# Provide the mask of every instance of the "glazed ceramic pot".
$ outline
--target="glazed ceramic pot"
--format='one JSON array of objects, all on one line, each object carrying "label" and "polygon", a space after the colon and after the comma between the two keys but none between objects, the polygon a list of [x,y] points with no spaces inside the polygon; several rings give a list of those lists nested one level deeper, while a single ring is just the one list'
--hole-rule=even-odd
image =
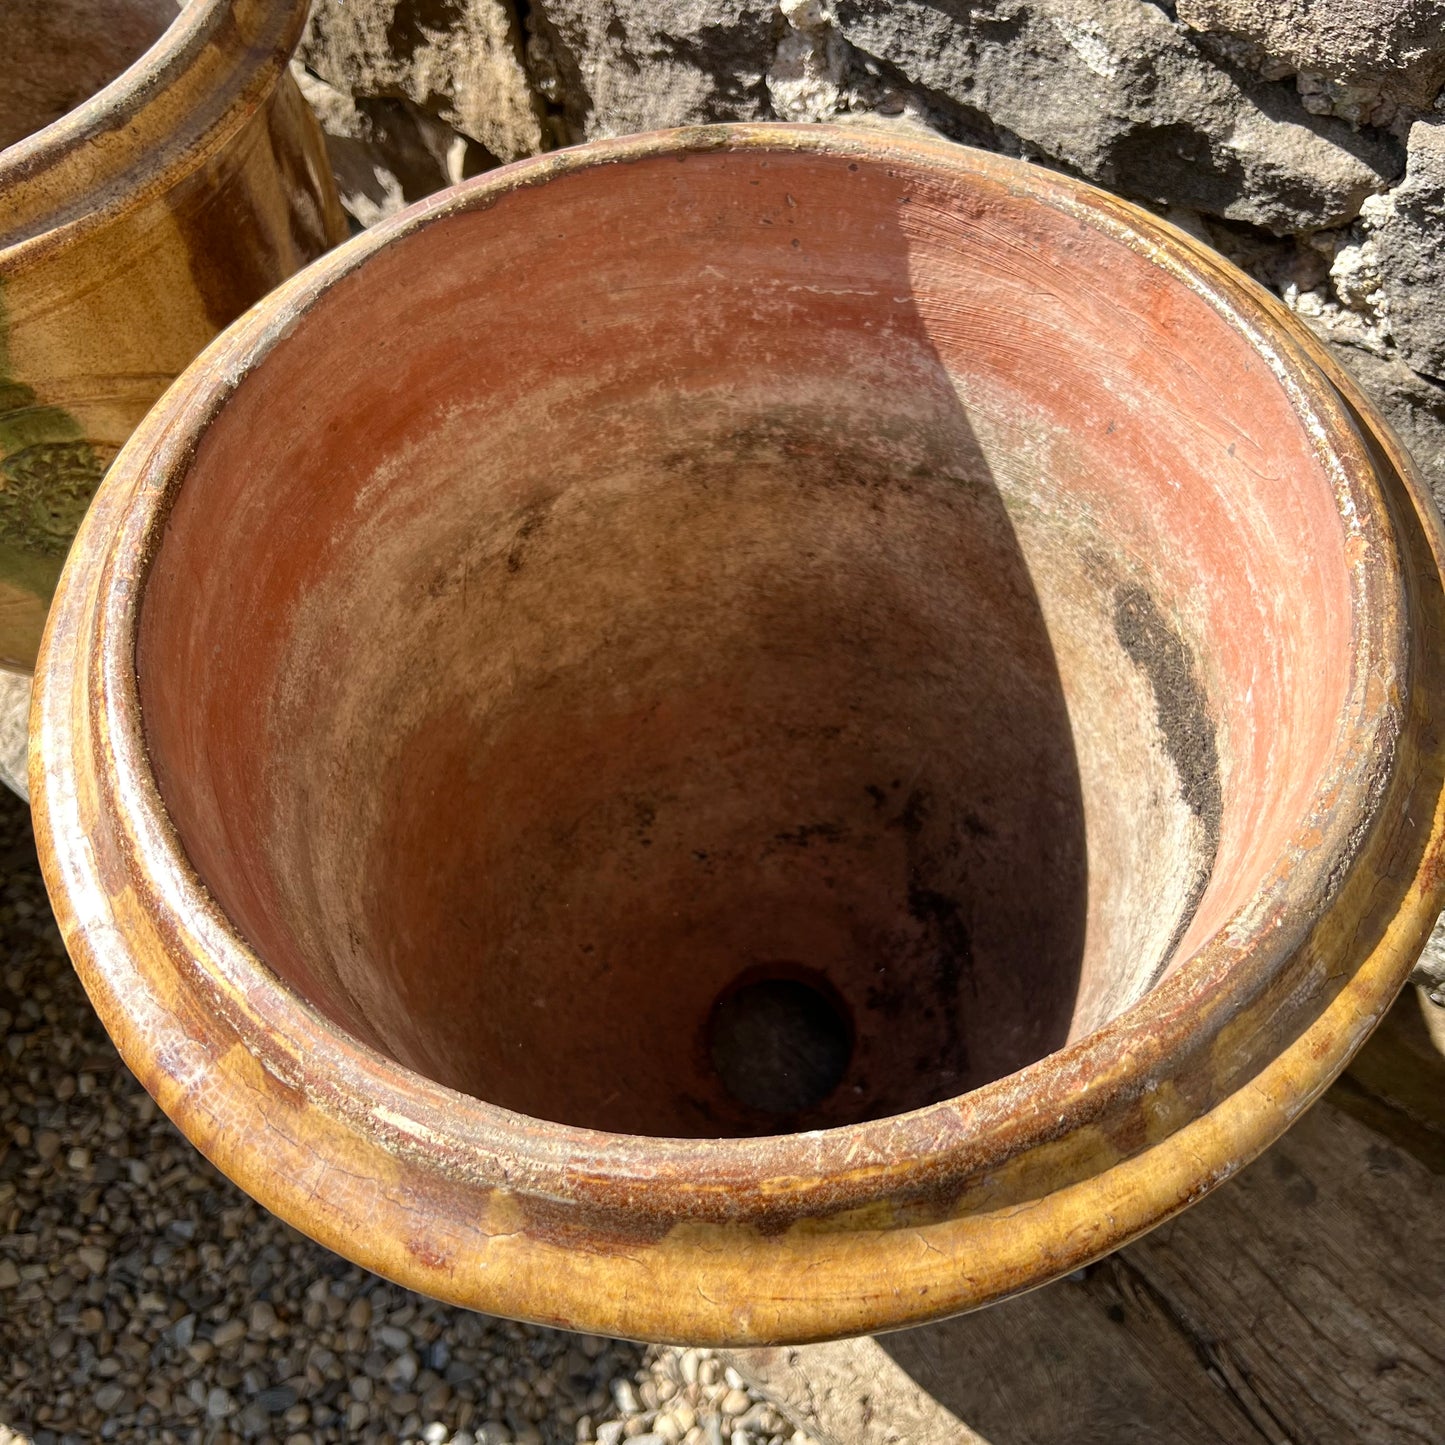
[{"label": "glazed ceramic pot", "polygon": [[821,127],[718,127],[597,143],[497,171],[360,236],[283,287],[205,352],[137,432],[104,485],[63,576],[38,677],[31,779],[46,876],[73,960],[125,1058],[173,1119],[225,1173],[301,1230],[383,1275],[464,1306],[612,1334],[698,1342],[797,1341],[903,1325],[971,1308],[1076,1269],[1186,1206],[1264,1148],[1332,1079],[1398,990],[1441,905],[1441,574],[1436,524],[1394,439],[1274,302],[1227,264],[1145,213],[1061,176],[940,142]]},{"label": "glazed ceramic pot", "polygon": [[162,391],[218,331],[278,283],[347,234],[317,125],[285,67],[306,18],[307,0],[193,0],[178,14],[176,0],[5,0],[6,83],[0,91],[0,667],[27,673],[33,666],[49,600],[71,539],[100,477],[116,451]]}]

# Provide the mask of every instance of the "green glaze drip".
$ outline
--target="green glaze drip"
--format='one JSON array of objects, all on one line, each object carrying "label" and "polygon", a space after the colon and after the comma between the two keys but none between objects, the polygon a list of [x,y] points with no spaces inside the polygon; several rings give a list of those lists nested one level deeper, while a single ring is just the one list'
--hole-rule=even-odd
[{"label": "green glaze drip", "polygon": [[80,423],[65,409],[40,403],[33,389],[12,373],[4,280],[0,277],[0,577],[48,597],[59,574],[58,560],[63,560],[97,486],[114,454],[114,449],[88,440]]}]

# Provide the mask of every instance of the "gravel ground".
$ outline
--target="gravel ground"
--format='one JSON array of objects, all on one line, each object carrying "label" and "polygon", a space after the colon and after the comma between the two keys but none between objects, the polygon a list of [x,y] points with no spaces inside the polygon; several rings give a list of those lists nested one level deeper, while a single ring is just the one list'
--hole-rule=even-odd
[{"label": "gravel ground", "polygon": [[240,1193],[193,1150],[123,1067],[69,967],[46,902],[24,805],[6,794],[0,800],[0,1260],[0,1445],[86,1445],[92,1441],[207,1442],[267,1441],[295,1445],[364,1441],[534,1445],[591,1440],[612,1445],[812,1445],[706,1351],[672,1351],[521,1325],[452,1309],[387,1283],[313,1244]]}]

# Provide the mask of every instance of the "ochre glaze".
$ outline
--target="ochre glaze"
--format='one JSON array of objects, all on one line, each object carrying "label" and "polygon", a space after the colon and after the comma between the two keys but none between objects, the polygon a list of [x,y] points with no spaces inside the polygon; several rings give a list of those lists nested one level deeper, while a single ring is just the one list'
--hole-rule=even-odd
[{"label": "ochre glaze", "polygon": [[[705,1342],[795,1341],[894,1327],[978,1306],[1078,1267],[1182,1209],[1259,1152],[1330,1082],[1400,987],[1442,902],[1442,596],[1438,525],[1393,437],[1288,315],[1237,272],[1150,216],[1071,180],[945,144],[813,127],[721,127],[598,143],[505,169],[421,205],[305,271],[215,342],[135,434],[103,486],[63,575],[38,676],[31,781],[45,873],[76,966],[126,1059],[179,1126],[231,1177],[301,1229],[382,1274],[472,1308],[634,1337]],[[717,1010],[758,984],[815,996],[843,1070],[817,1094],[731,1088],[718,1062]]]},{"label": "ochre glaze", "polygon": [[153,401],[218,331],[282,280],[346,235],[315,120],[285,69],[307,12],[305,0],[195,0],[179,15],[163,0],[131,0],[97,10],[95,0],[23,0],[5,20],[5,39],[26,56],[27,85],[12,86],[0,101],[0,481],[0,667],[31,670],[50,597],[72,537],[104,470]]}]

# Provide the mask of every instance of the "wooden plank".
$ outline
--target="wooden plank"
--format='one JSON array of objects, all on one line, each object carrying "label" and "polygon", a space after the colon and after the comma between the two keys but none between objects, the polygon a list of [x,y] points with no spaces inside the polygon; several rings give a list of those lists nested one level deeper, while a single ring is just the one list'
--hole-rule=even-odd
[{"label": "wooden plank", "polygon": [[1429,1002],[1424,988],[1408,989],[1366,1043],[1330,1095],[1333,1102],[1419,1158],[1436,1173],[1445,1173],[1445,1008]]},{"label": "wooden plank", "polygon": [[1331,1095],[1253,1166],[1176,1220],[1072,1279],[973,1315],[900,1334],[828,1346],[731,1352],[730,1361],[807,1430],[834,1445],[933,1445],[981,1440],[988,1445],[1285,1445],[1438,1445],[1445,1437],[1445,1178],[1417,1151],[1359,1121]]},{"label": "wooden plank", "polygon": [[827,1445],[990,1445],[886,1355],[874,1337],[863,1338],[796,1348],[767,1348],[720,1352],[749,1382],[813,1437]]}]

